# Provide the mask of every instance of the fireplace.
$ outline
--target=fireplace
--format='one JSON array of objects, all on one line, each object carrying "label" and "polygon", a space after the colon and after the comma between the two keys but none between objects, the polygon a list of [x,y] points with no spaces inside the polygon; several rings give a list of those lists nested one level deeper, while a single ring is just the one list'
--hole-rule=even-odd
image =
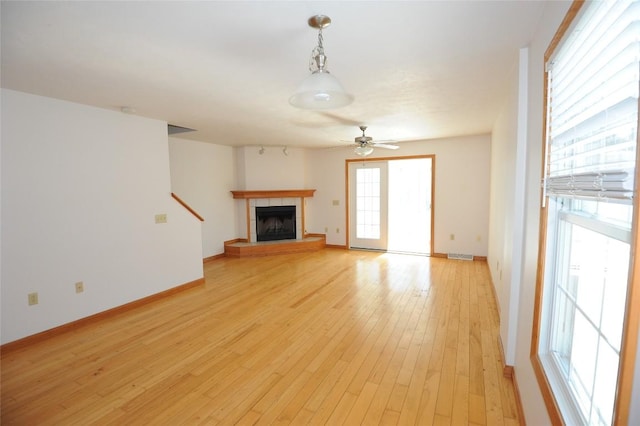
[{"label": "fireplace", "polygon": [[285,206],[255,207],[256,223],[256,237],[257,241],[270,241],[277,240],[296,239],[296,206],[288,205]]}]

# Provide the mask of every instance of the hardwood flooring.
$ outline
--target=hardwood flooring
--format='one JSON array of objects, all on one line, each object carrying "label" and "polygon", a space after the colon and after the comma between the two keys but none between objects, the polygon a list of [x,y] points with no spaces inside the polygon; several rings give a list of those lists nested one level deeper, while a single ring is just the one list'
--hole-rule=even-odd
[{"label": "hardwood flooring", "polygon": [[498,340],[498,317],[486,263],[335,249],[327,249],[315,252],[252,258],[222,258],[205,264],[206,284],[2,355],[1,421],[3,425],[110,425],[287,424],[372,425],[482,425],[519,424],[512,382],[503,377]]}]

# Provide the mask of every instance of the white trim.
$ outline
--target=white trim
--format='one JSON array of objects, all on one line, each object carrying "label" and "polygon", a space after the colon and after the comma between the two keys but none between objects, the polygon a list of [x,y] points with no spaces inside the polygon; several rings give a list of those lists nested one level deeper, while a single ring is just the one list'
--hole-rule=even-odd
[{"label": "white trim", "polygon": [[559,220],[574,224],[606,236],[631,245],[631,229],[620,226],[600,220],[596,218],[580,214],[575,212],[561,211],[559,214]]},{"label": "white trim", "polygon": [[545,351],[545,353],[538,354],[549,384],[553,391],[554,396],[563,418],[565,424],[570,425],[578,425],[587,423],[579,410],[571,392],[563,375],[559,369],[557,362],[552,353]]}]

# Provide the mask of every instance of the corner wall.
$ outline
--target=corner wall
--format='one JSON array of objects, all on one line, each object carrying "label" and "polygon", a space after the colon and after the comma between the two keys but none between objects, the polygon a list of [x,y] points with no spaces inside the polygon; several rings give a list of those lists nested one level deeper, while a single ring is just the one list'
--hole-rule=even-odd
[{"label": "corner wall", "polygon": [[[1,90],[2,247],[1,252],[1,342],[6,343],[95,314],[203,277],[200,222],[171,198],[167,130],[164,122],[8,90]],[[27,305],[27,294],[38,292],[40,302],[32,307]],[[167,214],[167,223],[155,224],[155,214]],[[74,283],[83,280],[85,292],[76,294]]]},{"label": "corner wall", "polygon": [[498,299],[500,311],[500,335],[503,346],[506,365],[513,365],[515,361],[516,337],[518,318],[518,300],[522,278],[522,259],[524,231],[524,198],[527,167],[526,161],[527,97],[528,48],[521,48],[518,60],[511,75],[507,100],[494,126],[492,144],[492,160],[490,232],[488,264]]},{"label": "corner wall", "polygon": [[236,238],[236,219],[235,204],[230,191],[236,189],[234,149],[231,147],[171,137],[169,137],[169,148],[172,191],[204,218],[202,225],[202,250],[204,258],[210,257],[224,253],[224,241]]}]

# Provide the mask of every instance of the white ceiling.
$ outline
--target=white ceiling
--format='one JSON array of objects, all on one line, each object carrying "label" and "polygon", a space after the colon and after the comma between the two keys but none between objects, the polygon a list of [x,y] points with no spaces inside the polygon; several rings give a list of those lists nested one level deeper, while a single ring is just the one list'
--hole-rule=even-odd
[{"label": "white ceiling", "polygon": [[[117,110],[124,106],[133,107],[138,115],[164,120],[175,125],[196,129],[179,137],[229,145],[270,145],[310,147],[336,146],[359,135],[358,124],[369,125],[368,135],[376,140],[389,139],[403,141],[490,132],[506,90],[506,82],[516,66],[519,48],[528,44],[539,22],[545,2],[537,1],[133,1],[1,1],[1,84],[5,88]],[[323,33],[329,69],[355,97],[354,104],[327,112],[301,111],[289,105],[288,99],[300,81],[308,75],[309,56],[317,41],[317,31],[307,26],[307,19],[314,14],[327,14],[333,22]]]}]

